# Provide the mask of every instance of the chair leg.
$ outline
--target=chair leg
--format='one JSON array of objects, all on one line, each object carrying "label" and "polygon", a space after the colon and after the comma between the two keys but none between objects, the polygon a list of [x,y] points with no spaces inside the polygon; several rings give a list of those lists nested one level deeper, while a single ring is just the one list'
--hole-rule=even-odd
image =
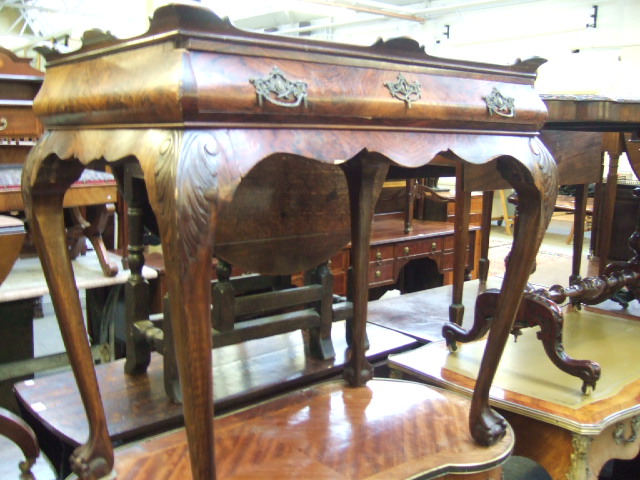
[{"label": "chair leg", "polygon": [[19,463],[20,470],[23,474],[27,474],[35,462],[40,453],[39,445],[34,433],[32,430],[23,420],[4,408],[0,408],[0,434],[8,438],[19,447],[25,457],[25,461]]}]

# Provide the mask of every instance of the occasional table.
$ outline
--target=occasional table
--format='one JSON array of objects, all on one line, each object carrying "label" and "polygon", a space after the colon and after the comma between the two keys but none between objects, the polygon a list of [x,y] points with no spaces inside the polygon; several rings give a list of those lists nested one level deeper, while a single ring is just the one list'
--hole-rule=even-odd
[{"label": "occasional table", "polygon": [[[557,369],[542,353],[535,331],[529,328],[514,342],[507,344],[490,393],[490,404],[505,416],[516,432],[515,454],[533,459],[544,467],[554,479],[594,480],[606,462],[612,458],[635,459],[640,449],[640,355],[637,346],[640,341],[640,325],[637,321],[585,311],[573,311],[565,315],[565,349],[576,358],[594,358],[602,366],[602,377],[595,391],[587,396],[581,394],[578,380]],[[444,342],[435,342],[410,352],[392,356],[388,363],[394,376],[414,379],[471,396],[486,339],[460,346],[456,353],[449,352]]]},{"label": "occasional table", "polygon": [[[365,356],[370,230],[374,204],[391,163],[406,171],[407,177],[425,176],[422,169],[438,164],[455,165],[464,190],[492,189],[507,182],[519,193],[522,225],[513,247],[514,261],[509,266],[476,393],[469,411],[472,436],[481,444],[497,444],[509,428],[488,406],[488,391],[544,231],[552,215],[557,189],[556,164],[537,134],[547,118],[544,104],[533,88],[537,67],[545,61],[536,58],[502,66],[429,57],[415,40],[397,39],[362,47],[242,32],[200,5],[166,5],[155,11],[148,32],[136,38],[120,40],[94,31],[87,34],[80,50],[66,54],[46,50],[47,74],[33,108],[46,130],[28,157],[23,177],[24,200],[55,303],[62,314],[59,321],[90,424],[89,441],[77,449],[73,465],[79,476],[105,476],[113,470],[113,455],[97,381],[81,321],[81,309],[73,292],[73,275],[65,252],[61,218],[63,195],[89,164],[108,164],[122,184],[137,182],[131,192],[145,192],[157,220],[163,250],[188,441],[193,477],[200,479],[215,477],[211,323],[211,258],[214,254],[232,265],[267,274],[289,274],[307,270],[327,260],[351,239],[353,278],[350,350],[344,372],[351,387],[363,387],[374,373]],[[453,248],[464,253],[469,239],[459,237]],[[468,232],[468,219],[461,219],[461,232]],[[303,190],[306,194],[291,198],[286,195]]]}]

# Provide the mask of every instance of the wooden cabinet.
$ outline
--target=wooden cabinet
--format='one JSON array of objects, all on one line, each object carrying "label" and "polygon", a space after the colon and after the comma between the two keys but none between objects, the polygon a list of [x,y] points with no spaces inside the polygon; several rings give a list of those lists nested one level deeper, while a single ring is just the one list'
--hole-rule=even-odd
[{"label": "wooden cabinet", "polygon": [[[370,289],[397,285],[402,292],[404,268],[415,260],[426,259],[433,261],[437,273],[443,278],[437,281],[438,285],[450,285],[453,280],[454,242],[454,230],[452,222],[415,220],[413,231],[408,234],[403,233],[404,224],[402,216],[392,215],[379,215],[374,218],[369,254],[369,264],[368,283]],[[347,291],[347,274],[350,258],[350,247],[349,245],[331,259],[331,269],[334,275],[334,293],[344,295]],[[467,265],[472,276],[476,277],[476,237],[479,232],[479,226],[470,226],[470,240],[467,252]]]}]

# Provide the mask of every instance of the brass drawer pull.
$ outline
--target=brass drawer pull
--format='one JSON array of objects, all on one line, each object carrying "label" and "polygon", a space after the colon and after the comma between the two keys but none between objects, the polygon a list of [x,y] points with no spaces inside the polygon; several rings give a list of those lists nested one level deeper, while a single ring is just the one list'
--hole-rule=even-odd
[{"label": "brass drawer pull", "polygon": [[434,252],[437,250],[437,244],[436,242],[432,242],[431,247],[431,251]]},{"label": "brass drawer pull", "polygon": [[403,250],[405,256],[410,254],[410,248],[407,246],[405,246]]},{"label": "brass drawer pull", "polygon": [[511,118],[515,117],[516,111],[514,104],[514,98],[505,96],[494,86],[490,95],[483,97],[487,107],[490,117],[494,114],[502,117]]},{"label": "brass drawer pull", "polygon": [[300,81],[291,81],[287,79],[283,71],[274,65],[272,70],[268,76],[264,78],[251,78],[250,82],[254,85],[258,99],[259,106],[263,107],[263,100],[282,107],[293,108],[297,107],[302,104],[307,108],[307,83]]},{"label": "brass drawer pull", "polygon": [[376,270],[375,275],[375,277],[379,279],[380,277],[381,279],[382,274],[380,270]]},{"label": "brass drawer pull", "polygon": [[404,101],[408,108],[411,108],[413,102],[418,101],[421,97],[421,86],[419,82],[415,81],[413,83],[409,83],[402,73],[398,73],[397,78],[395,82],[385,81],[384,84],[389,90],[391,96],[399,100]]},{"label": "brass drawer pull", "polygon": [[0,118],[0,131],[6,129],[8,126],[8,121],[5,117],[1,117],[3,118]]},{"label": "brass drawer pull", "polygon": [[377,251],[375,257],[376,261],[380,262],[382,259],[382,253],[379,251]]}]

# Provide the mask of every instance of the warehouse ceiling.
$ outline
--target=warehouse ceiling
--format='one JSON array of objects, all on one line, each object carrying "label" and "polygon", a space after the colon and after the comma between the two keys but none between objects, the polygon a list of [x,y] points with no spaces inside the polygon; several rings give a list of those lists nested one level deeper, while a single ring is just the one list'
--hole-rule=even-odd
[{"label": "warehouse ceiling", "polygon": [[[202,0],[202,4],[209,7],[220,16],[228,16],[237,27],[248,30],[277,33],[283,35],[310,35],[322,30],[367,25],[393,20],[406,22],[410,24],[423,23],[435,17],[471,9],[509,5],[533,0],[437,0],[417,2],[413,0],[294,0],[266,1],[262,0],[227,2],[216,0]],[[79,38],[84,31],[94,27],[111,31],[115,36],[126,37],[143,33],[148,25],[147,19],[152,9],[167,1],[138,0],[0,0],[0,45],[15,50],[23,49],[43,41],[67,42]]]}]

